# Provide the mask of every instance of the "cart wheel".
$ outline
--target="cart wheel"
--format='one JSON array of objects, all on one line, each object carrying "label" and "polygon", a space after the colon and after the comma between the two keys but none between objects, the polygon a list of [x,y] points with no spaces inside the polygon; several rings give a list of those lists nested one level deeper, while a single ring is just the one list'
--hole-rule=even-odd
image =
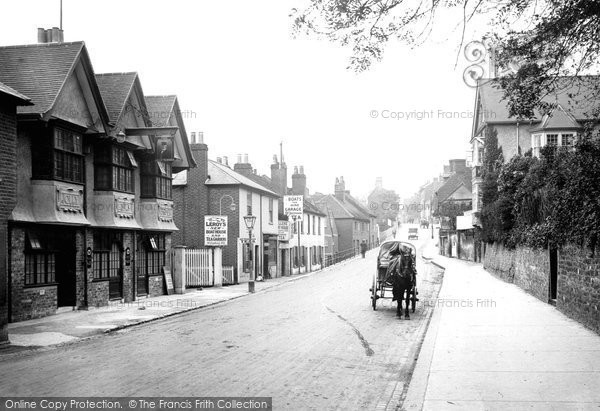
[{"label": "cart wheel", "polygon": [[375,279],[374,278],[373,282],[371,300],[373,310],[376,310],[377,300],[377,280]]}]

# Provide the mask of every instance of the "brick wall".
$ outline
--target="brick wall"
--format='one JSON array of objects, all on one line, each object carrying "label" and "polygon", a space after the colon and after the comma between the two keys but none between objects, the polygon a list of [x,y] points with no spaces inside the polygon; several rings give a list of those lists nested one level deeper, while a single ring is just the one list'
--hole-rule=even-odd
[{"label": "brick wall", "polygon": [[57,285],[33,287],[24,288],[25,280],[24,270],[25,264],[25,230],[20,227],[11,227],[11,234],[10,255],[11,273],[11,316],[10,321],[20,321],[38,318],[56,313],[57,301]]},{"label": "brick wall", "polygon": [[183,245],[189,247],[197,248],[202,246],[204,237],[204,216],[208,214],[208,188],[205,184],[208,173],[207,169],[208,165],[208,147],[204,144],[190,144],[192,154],[197,164],[197,168],[192,168],[187,171],[187,186],[173,186],[174,216],[174,221],[179,230],[173,233],[173,245]]},{"label": "brick wall", "polygon": [[483,268],[505,281],[510,283],[514,282],[515,258],[515,252],[511,250],[508,250],[501,245],[493,243],[495,244],[486,244],[485,253],[483,261]]},{"label": "brick wall", "polygon": [[352,219],[336,219],[335,222],[337,228],[338,234],[338,242],[339,252],[347,252],[347,250],[354,248],[354,228],[353,230],[354,220]]},{"label": "brick wall", "polygon": [[557,307],[563,313],[600,333],[600,256],[597,251],[595,257],[588,257],[589,251],[570,245],[559,249],[558,262]]},{"label": "brick wall", "polygon": [[[208,194],[208,212],[211,214],[219,214],[219,204],[220,200],[223,196],[228,195],[232,197],[237,206],[233,212],[229,207],[230,201],[229,197],[223,200],[222,214],[228,216],[228,246],[223,248],[223,265],[228,266],[232,266],[237,270],[238,252],[237,254],[238,239],[240,235],[239,218],[241,210],[240,209],[239,187],[235,186],[231,187],[210,187]],[[204,246],[203,240],[201,245]]]},{"label": "brick wall", "polygon": [[13,104],[9,105],[0,103],[0,197],[3,201],[0,201],[0,344],[8,339],[6,327],[8,320],[8,236],[7,220],[16,203],[16,145],[17,131],[16,110]]}]

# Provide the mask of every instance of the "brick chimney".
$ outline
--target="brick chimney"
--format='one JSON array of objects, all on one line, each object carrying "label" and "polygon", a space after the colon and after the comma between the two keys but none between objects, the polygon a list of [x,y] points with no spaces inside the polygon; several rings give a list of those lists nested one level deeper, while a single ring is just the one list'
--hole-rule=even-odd
[{"label": "brick chimney", "polygon": [[[203,222],[204,215],[208,215],[208,186],[205,184],[208,176],[208,146],[204,143],[203,132],[190,132],[190,147],[192,155],[198,167],[187,169],[187,184],[183,187],[173,187],[173,198],[176,205],[174,212],[175,223],[179,230],[173,233],[173,245],[184,245],[197,248],[204,246],[204,227]],[[190,224],[189,221],[198,223]]]},{"label": "brick chimney", "polygon": [[280,163],[277,158],[277,155],[273,155],[273,162],[270,167],[271,169],[271,179],[272,183],[275,188],[277,193],[282,196],[287,195],[287,168],[285,163]]},{"label": "brick chimney", "polygon": [[346,193],[345,184],[344,180],[342,175],[342,177],[336,178],[335,189],[335,197],[342,202],[345,201],[345,195]]},{"label": "brick chimney", "polygon": [[304,174],[304,170],[303,166],[294,168],[294,173],[292,176],[292,193],[295,195],[302,195],[307,196],[306,181],[306,175]]},{"label": "brick chimney", "polygon": [[254,174],[254,171],[248,159],[248,154],[244,154],[243,157],[240,153],[238,156],[238,162],[234,164],[234,171],[246,176]]}]

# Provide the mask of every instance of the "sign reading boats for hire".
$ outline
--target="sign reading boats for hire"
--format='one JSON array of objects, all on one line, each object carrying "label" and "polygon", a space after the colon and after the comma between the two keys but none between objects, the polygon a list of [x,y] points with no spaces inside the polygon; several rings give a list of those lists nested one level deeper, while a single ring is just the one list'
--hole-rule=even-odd
[{"label": "sign reading boats for hire", "polygon": [[228,232],[227,226],[228,226],[228,216],[209,215],[205,217],[205,246],[227,246]]},{"label": "sign reading boats for hire", "polygon": [[303,195],[285,195],[284,198],[284,214],[288,215],[293,221],[301,221],[303,214]]}]

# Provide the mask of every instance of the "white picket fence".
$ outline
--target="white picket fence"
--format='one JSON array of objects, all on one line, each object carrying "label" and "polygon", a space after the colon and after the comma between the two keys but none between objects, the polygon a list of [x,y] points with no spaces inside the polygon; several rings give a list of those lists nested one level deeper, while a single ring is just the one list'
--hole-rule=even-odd
[{"label": "white picket fence", "polygon": [[214,286],[214,278],[213,255],[212,250],[208,249],[184,249],[185,267],[185,280],[186,287],[191,287]]},{"label": "white picket fence", "polygon": [[223,266],[222,272],[223,274],[223,285],[231,285],[235,284],[234,271],[234,267],[232,266]]}]

